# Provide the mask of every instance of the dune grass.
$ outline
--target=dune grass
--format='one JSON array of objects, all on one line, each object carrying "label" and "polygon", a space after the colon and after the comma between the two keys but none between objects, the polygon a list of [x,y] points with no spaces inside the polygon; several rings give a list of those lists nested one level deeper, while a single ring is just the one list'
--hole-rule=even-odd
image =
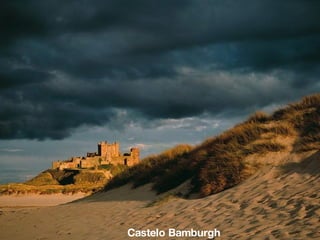
[{"label": "dune grass", "polygon": [[190,193],[197,193],[202,197],[225,190],[238,184],[249,177],[256,170],[256,166],[252,166],[243,160],[248,156],[254,154],[265,154],[271,152],[277,152],[286,151],[286,146],[277,140],[278,137],[290,137],[296,139],[294,146],[294,152],[299,152],[320,149],[320,135],[319,131],[320,127],[320,93],[303,98],[300,102],[288,105],[287,107],[277,110],[271,115],[261,112],[256,112],[245,121],[224,132],[218,136],[208,139],[198,146],[194,147],[176,147],[169,150],[156,156],[152,156],[142,160],[140,164],[128,169],[117,175],[106,185],[105,190],[120,186],[132,181],[134,188],[149,183],[153,183],[153,189],[158,193],[163,193],[178,186],[187,180],[191,179],[191,184]]},{"label": "dune grass", "polygon": [[298,134],[298,137],[294,147],[295,152],[299,153],[300,152],[310,151],[320,149],[320,94],[316,94],[304,97],[300,102],[294,103],[289,105],[285,108],[280,109],[273,114],[272,119],[276,121],[282,120],[292,124],[295,130]]},{"label": "dune grass", "polygon": [[[287,135],[289,131],[272,127],[272,128],[267,127],[264,123],[255,123],[248,121],[233,128],[217,137],[207,140],[202,144],[194,148],[188,147],[183,148],[180,146],[167,151],[157,156],[150,157],[145,159],[139,164],[116,176],[106,186],[106,190],[131,182],[136,187],[149,183],[153,183],[153,189],[158,193],[162,193],[178,186],[187,180],[192,179],[192,188],[189,192],[198,192],[202,196],[206,196],[213,193],[218,192],[235,185],[248,177],[248,167],[243,162],[243,158],[249,154],[256,153],[265,153],[269,151],[283,151],[285,147],[275,141],[267,140],[263,143],[253,144],[263,134],[273,131]],[[166,154],[169,152],[173,154]]]},{"label": "dune grass", "polygon": [[189,145],[181,144],[158,155],[150,156],[141,161],[139,164],[125,170],[119,174],[115,176],[108,182],[105,188],[106,190],[123,185],[129,182],[132,182],[134,187],[138,187],[142,185],[146,184],[150,182],[156,182],[159,180],[159,176],[166,175],[179,164],[180,158],[190,151],[193,148]]}]

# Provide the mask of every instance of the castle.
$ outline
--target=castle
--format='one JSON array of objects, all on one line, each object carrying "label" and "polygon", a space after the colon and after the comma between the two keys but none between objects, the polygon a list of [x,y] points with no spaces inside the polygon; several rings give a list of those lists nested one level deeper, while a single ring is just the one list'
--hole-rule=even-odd
[{"label": "castle", "polygon": [[112,164],[113,165],[121,165],[132,166],[139,163],[140,153],[138,148],[131,148],[129,153],[125,153],[121,155],[119,143],[115,142],[111,144],[105,141],[98,143],[98,152],[88,152],[86,157],[72,157],[71,159],[62,161],[54,161],[52,164],[52,169],[57,169],[61,170],[66,169],[73,169],[78,168],[76,169],[96,168],[100,166]]}]

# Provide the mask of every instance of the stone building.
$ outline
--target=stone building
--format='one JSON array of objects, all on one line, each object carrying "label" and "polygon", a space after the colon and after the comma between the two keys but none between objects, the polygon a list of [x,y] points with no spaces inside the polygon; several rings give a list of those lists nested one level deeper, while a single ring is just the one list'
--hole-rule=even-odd
[{"label": "stone building", "polygon": [[120,147],[119,143],[115,142],[111,144],[105,141],[98,143],[98,152],[88,152],[86,157],[73,157],[69,160],[57,161],[52,162],[52,168],[61,170],[66,169],[77,169],[96,168],[100,166],[112,164],[113,165],[123,165],[132,166],[140,162],[140,152],[138,148],[131,148],[129,153],[125,153],[122,155],[120,151]]}]

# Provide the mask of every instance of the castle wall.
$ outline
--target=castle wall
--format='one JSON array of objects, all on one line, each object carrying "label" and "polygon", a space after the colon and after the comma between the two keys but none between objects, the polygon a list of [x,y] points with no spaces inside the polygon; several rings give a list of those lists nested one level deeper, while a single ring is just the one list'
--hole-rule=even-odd
[{"label": "castle wall", "polygon": [[140,162],[140,152],[138,148],[132,148],[128,154],[121,155],[120,150],[120,146],[117,142],[110,144],[106,142],[98,142],[98,153],[87,153],[87,157],[72,157],[71,160],[63,161],[56,161],[52,163],[52,168],[61,170],[71,168],[93,168],[98,166],[111,164],[116,165],[123,165],[132,166]]},{"label": "castle wall", "polygon": [[87,152],[87,157],[94,157],[98,155],[96,152]]},{"label": "castle wall", "polygon": [[52,169],[58,169],[61,164],[61,163],[60,159],[59,161],[53,161],[52,164]]},{"label": "castle wall", "polygon": [[80,166],[79,162],[70,160],[68,161],[56,161],[52,163],[52,167],[53,169],[57,169],[61,170],[75,168],[79,168]]},{"label": "castle wall", "polygon": [[123,156],[117,156],[119,157],[114,157],[110,163],[110,164],[117,165],[124,165],[124,160]]},{"label": "castle wall", "polygon": [[100,166],[100,164],[99,157],[88,157],[86,158],[81,160],[80,164],[80,168],[92,168]]},{"label": "castle wall", "polygon": [[122,157],[122,162],[124,163],[121,163],[128,166],[132,166],[138,163],[139,163],[140,159],[140,152],[138,148],[131,148],[130,153],[128,154],[124,154]]},{"label": "castle wall", "polygon": [[140,150],[137,148],[131,148],[131,154],[132,160],[131,158],[130,166],[133,165],[138,164],[140,160]]},{"label": "castle wall", "polygon": [[127,153],[123,155],[112,159],[111,164],[118,164],[123,165],[132,166],[138,163],[139,163],[140,159],[139,158],[140,153],[138,148],[132,148],[129,154]]}]

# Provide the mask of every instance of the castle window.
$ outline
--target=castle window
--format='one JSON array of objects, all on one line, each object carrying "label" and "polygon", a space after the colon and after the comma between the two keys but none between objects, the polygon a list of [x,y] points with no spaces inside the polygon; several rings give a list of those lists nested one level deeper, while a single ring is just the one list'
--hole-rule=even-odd
[{"label": "castle window", "polygon": [[124,165],[127,165],[127,159],[125,157],[124,161]]}]

